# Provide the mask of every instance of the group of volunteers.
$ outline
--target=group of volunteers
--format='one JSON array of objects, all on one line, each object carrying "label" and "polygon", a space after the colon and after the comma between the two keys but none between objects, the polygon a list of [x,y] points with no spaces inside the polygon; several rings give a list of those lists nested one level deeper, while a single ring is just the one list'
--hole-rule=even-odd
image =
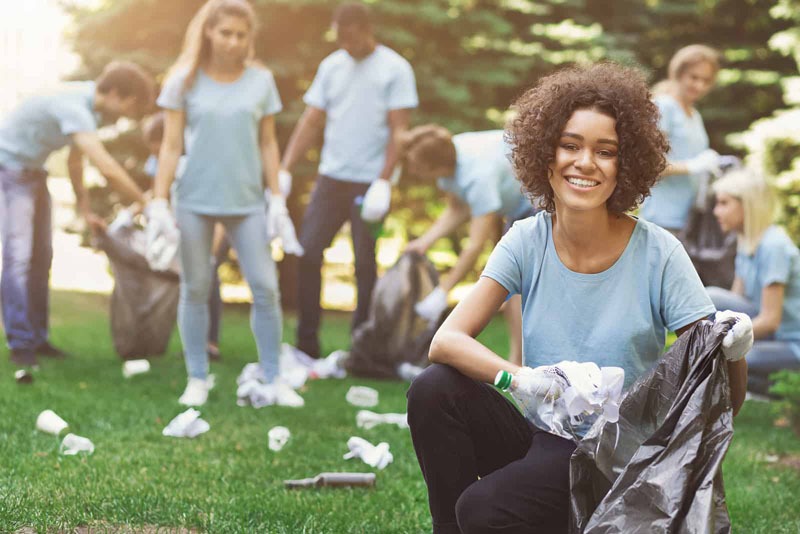
[{"label": "group of volunteers", "polygon": [[[410,128],[412,110],[419,105],[413,69],[401,55],[377,42],[367,6],[345,2],[333,12],[338,49],[323,60],[304,98],[306,107],[281,157],[274,120],[283,107],[272,73],[254,59],[256,14],[247,0],[209,0],[190,22],[180,57],[168,74],[156,102],[162,111],[146,121],[145,135],[153,156],[147,166],[155,181],[149,201],[103,147],[95,130],[121,116],[140,118],[152,105],[155,84],[143,70],[131,63],[112,62],[95,82],[76,83],[26,100],[0,124],[0,172],[6,216],[3,232],[2,308],[11,361],[20,366],[36,365],[37,357],[65,357],[48,339],[48,277],[52,257],[50,203],[43,164],[50,152],[70,144],[68,167],[81,215],[100,232],[105,223],[91,213],[82,181],[82,155],[86,155],[120,193],[144,206],[148,237],[177,244],[181,269],[178,323],[189,378],[179,402],[196,407],[206,402],[211,385],[208,357],[218,355],[215,270],[231,246],[252,293],[251,324],[264,380],[277,404],[296,405],[297,393],[277,377],[282,323],[276,268],[268,244],[278,236],[285,252],[299,256],[297,348],[318,358],[322,255],[344,223],[350,221],[358,296],[352,327],[365,321],[376,276],[376,238],[368,226],[389,212],[395,167],[439,186],[447,207],[429,229],[405,248],[421,255],[469,221],[468,243],[440,284],[414,307],[418,315],[435,323],[447,308],[447,293],[470,272],[487,243],[497,243],[477,284],[446,318],[429,348],[432,365],[414,380],[408,392],[408,418],[414,447],[427,485],[434,532],[564,532],[568,522],[569,460],[576,443],[536,428],[492,385],[505,371],[516,394],[535,396],[550,388],[539,369],[568,358],[623,368],[627,388],[661,357],[668,330],[681,335],[702,319],[734,322],[723,342],[734,414],[741,408],[747,388],[765,394],[772,370],[800,367],[800,252],[774,220],[774,199],[764,178],[747,169],[728,173],[712,183],[717,202],[714,212],[723,230],[737,233],[736,278],[732,288],[705,288],[679,238],[696,195],[699,175],[719,172],[721,157],[712,149],[696,103],[712,89],[720,66],[716,51],[693,44],[676,52],[655,98],[639,70],[610,63],[565,68],[543,78],[516,100],[507,129],[455,134],[433,123]],[[318,177],[297,238],[286,207],[294,167],[322,132],[323,142]],[[511,353],[502,357],[475,339],[501,307],[508,320]]]}]

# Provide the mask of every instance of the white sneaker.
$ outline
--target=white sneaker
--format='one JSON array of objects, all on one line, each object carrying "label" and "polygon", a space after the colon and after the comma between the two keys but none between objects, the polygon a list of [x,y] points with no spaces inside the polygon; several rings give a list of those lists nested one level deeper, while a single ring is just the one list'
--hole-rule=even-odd
[{"label": "white sneaker", "polygon": [[303,398],[288,385],[282,382],[277,382],[270,385],[273,392],[276,405],[291,407],[303,407],[305,403]]},{"label": "white sneaker", "polygon": [[184,392],[179,399],[179,403],[186,406],[200,406],[204,405],[208,398],[209,384],[207,380],[196,378],[189,378],[186,388]]}]

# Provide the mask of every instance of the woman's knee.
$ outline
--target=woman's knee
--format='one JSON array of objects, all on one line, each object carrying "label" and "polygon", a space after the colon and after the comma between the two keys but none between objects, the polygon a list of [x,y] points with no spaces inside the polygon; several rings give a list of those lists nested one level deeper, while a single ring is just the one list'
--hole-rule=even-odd
[{"label": "woman's knee", "polygon": [[449,365],[439,364],[432,364],[414,379],[407,392],[409,424],[413,424],[416,415],[428,411],[433,407],[441,406],[446,399],[464,387],[471,380]]},{"label": "woman's knee", "polygon": [[478,481],[466,488],[456,503],[456,519],[462,534],[484,533],[491,530],[489,526],[496,527],[502,525],[504,521],[499,509],[494,502],[496,496],[487,485]]}]

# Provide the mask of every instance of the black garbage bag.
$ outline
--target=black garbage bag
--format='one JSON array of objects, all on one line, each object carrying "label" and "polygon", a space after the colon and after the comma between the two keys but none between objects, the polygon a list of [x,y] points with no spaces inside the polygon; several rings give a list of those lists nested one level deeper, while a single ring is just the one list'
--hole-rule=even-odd
[{"label": "black garbage bag", "polygon": [[139,251],[144,240],[142,231],[134,227],[124,227],[109,233],[99,232],[95,237],[95,246],[105,252],[109,260],[115,282],[110,301],[110,320],[113,343],[116,351],[122,359],[134,359],[160,355],[165,352],[176,322],[179,293],[179,275],[173,271],[151,271],[144,256]]},{"label": "black garbage bag", "polygon": [[619,423],[598,421],[579,444],[571,459],[571,532],[588,534],[637,533],[729,533],[731,527],[726,505],[720,467],[733,435],[732,412],[729,394],[727,364],[720,345],[729,326],[702,321],[678,339],[650,373],[639,379],[625,395],[620,406]]},{"label": "black garbage bag", "polygon": [[422,367],[426,366],[429,346],[440,323],[432,324],[415,314],[414,305],[438,285],[438,274],[430,261],[423,256],[413,253],[405,253],[377,282],[373,291],[368,318],[353,332],[351,350],[343,365],[348,373],[357,376],[380,378],[397,378],[397,365],[406,362]]}]

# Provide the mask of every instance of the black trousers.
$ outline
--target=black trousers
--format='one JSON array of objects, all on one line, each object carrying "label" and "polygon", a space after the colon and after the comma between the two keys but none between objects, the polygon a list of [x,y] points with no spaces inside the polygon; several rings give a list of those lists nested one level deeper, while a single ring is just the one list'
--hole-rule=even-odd
[{"label": "black trousers", "polygon": [[533,533],[556,534],[567,531],[569,507],[569,459],[576,446],[573,442],[537,429],[524,418],[513,404],[492,387],[469,378],[449,366],[433,364],[413,381],[408,392],[408,417],[413,443],[428,490],[434,533]]}]

